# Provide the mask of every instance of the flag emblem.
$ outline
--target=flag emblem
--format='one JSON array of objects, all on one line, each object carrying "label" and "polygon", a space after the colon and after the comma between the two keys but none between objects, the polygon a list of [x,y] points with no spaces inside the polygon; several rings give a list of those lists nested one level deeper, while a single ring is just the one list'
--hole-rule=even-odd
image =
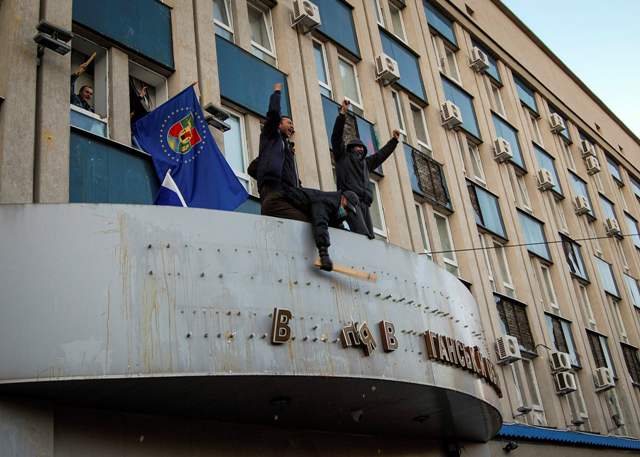
[{"label": "flag emblem", "polygon": [[194,146],[201,142],[201,137],[194,123],[194,118],[193,113],[189,112],[186,116],[173,124],[169,129],[167,133],[167,143],[172,151],[177,154],[188,154]]}]

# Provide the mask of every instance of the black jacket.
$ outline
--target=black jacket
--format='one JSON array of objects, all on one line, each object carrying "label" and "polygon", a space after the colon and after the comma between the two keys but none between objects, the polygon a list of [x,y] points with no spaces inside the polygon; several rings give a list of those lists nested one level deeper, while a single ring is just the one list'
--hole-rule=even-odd
[{"label": "black jacket", "polygon": [[378,167],[391,155],[399,141],[394,138],[390,139],[377,153],[367,156],[364,154],[357,154],[346,148],[343,138],[344,127],[346,118],[344,114],[339,113],[335,121],[331,139],[333,154],[335,162],[338,190],[343,191],[350,190],[356,193],[365,206],[370,206],[372,202],[372,196],[369,186],[369,172],[374,170]]},{"label": "black jacket", "polygon": [[295,206],[310,214],[313,233],[317,247],[330,247],[329,227],[341,228],[344,219],[339,216],[339,209],[342,192],[327,192],[315,189],[303,188],[290,189],[289,198]]},{"label": "black jacket", "polygon": [[295,159],[288,138],[283,137],[278,129],[281,117],[280,105],[281,91],[275,91],[270,97],[268,110],[265,123],[260,136],[259,153],[257,168],[257,175],[258,187],[262,197],[264,186],[272,191],[299,187],[300,185],[295,163]]},{"label": "black jacket", "polygon": [[74,105],[94,113],[94,108],[90,105],[75,92],[75,84],[80,75],[72,74],[70,78],[70,103]]}]

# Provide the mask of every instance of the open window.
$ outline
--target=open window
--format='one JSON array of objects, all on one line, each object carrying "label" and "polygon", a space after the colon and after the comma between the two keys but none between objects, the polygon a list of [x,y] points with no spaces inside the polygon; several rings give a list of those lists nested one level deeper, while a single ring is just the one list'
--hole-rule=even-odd
[{"label": "open window", "polygon": [[244,116],[240,114],[225,108],[230,117],[225,122],[232,128],[224,133],[224,156],[238,178],[247,191],[250,191],[250,178],[247,172],[248,162],[245,122]]},{"label": "open window", "polygon": [[249,21],[251,32],[251,50],[254,55],[264,61],[274,66],[277,65],[271,10],[259,0],[247,2]]},{"label": "open window", "polygon": [[360,89],[356,67],[354,64],[342,57],[338,57],[338,64],[339,74],[342,85],[343,96],[351,102],[351,108],[356,114],[363,115],[363,107]]},{"label": "open window", "polygon": [[370,212],[374,233],[379,236],[385,239],[387,238],[387,230],[384,217],[384,213],[378,183],[371,179],[369,186],[372,193],[372,203],[370,208]]},{"label": "open window", "polygon": [[168,91],[166,78],[130,60],[129,65],[129,89],[130,111],[131,122],[133,123],[164,102],[168,100]]},{"label": "open window", "polygon": [[108,137],[108,123],[107,119],[108,111],[107,82],[107,50],[80,36],[75,35],[72,41],[70,81],[70,122],[72,126],[79,128],[104,137]]},{"label": "open window", "polygon": [[220,36],[228,40],[233,42],[233,35],[234,35],[232,14],[231,9],[230,0],[213,0],[214,23],[215,27],[215,33]]}]

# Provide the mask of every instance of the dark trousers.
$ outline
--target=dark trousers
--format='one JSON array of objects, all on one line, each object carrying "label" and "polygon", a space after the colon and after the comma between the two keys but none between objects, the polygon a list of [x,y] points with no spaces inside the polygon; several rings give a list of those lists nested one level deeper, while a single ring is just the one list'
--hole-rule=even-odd
[{"label": "dark trousers", "polygon": [[346,220],[352,232],[364,235],[371,239],[375,239],[369,208],[361,199],[357,213],[349,213]]},{"label": "dark trousers", "polygon": [[284,191],[275,191],[261,192],[261,213],[262,215],[296,220],[304,222],[310,222],[310,218],[307,212],[302,211],[292,204],[290,200],[285,196]]}]

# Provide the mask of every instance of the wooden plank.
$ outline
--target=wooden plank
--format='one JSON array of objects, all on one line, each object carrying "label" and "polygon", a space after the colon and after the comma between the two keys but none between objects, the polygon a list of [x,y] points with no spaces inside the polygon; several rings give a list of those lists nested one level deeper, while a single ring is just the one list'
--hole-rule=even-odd
[{"label": "wooden plank", "polygon": [[[343,274],[360,279],[372,282],[377,282],[377,275],[374,273],[370,273],[363,271],[357,270],[353,268],[338,264],[334,263],[332,271]],[[314,266],[320,268],[320,262],[319,258],[314,262]]]}]

